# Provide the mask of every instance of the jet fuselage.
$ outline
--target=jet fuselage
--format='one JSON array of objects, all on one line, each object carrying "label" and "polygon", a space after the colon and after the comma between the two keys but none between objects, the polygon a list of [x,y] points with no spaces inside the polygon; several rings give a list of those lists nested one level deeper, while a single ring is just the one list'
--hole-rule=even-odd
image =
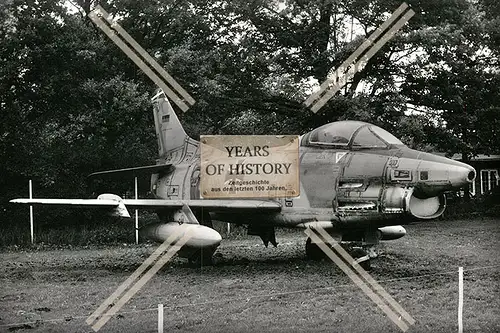
[{"label": "jet fuselage", "polygon": [[[443,157],[413,150],[401,145],[394,145],[384,149],[357,149],[352,150],[320,147],[310,147],[302,145],[299,152],[300,160],[300,197],[269,199],[279,202],[282,207],[282,212],[271,214],[217,213],[211,213],[214,219],[240,224],[249,224],[253,223],[289,227],[306,227],[308,223],[324,222],[326,227],[353,229],[403,224],[420,219],[436,218],[444,212],[445,206],[444,192],[459,189],[469,184],[475,177],[475,170],[466,164]],[[167,175],[153,175],[152,180],[152,191],[160,199],[200,199],[200,166],[199,149],[193,141],[191,154],[186,151],[174,153],[166,158],[164,163],[173,163],[175,167],[174,171]]]}]

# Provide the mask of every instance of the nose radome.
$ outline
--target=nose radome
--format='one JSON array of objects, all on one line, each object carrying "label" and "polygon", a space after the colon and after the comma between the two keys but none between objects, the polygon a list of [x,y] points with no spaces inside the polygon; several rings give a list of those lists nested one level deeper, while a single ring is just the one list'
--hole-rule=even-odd
[{"label": "nose radome", "polygon": [[453,188],[461,188],[473,182],[476,176],[476,172],[474,168],[464,163],[460,163],[463,165],[449,165],[449,179]]},{"label": "nose radome", "polygon": [[431,168],[437,170],[446,171],[448,174],[448,179],[451,183],[453,187],[461,187],[466,185],[474,181],[476,174],[475,169],[469,165],[462,162],[441,156],[436,155],[428,153],[419,153],[418,159],[425,161],[422,165],[429,163],[435,162]]}]

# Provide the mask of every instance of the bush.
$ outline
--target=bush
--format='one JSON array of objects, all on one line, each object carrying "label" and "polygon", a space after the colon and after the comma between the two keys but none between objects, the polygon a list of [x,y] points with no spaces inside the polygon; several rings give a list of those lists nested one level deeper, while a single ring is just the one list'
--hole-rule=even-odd
[{"label": "bush", "polygon": [[500,187],[496,187],[490,194],[475,197],[468,200],[464,198],[453,197],[453,200],[448,200],[448,206],[445,212],[444,218],[449,219],[469,217],[500,217]]},{"label": "bush", "polygon": [[[34,227],[34,236],[36,244],[66,246],[66,245],[77,246],[132,243],[135,243],[135,238],[134,219],[126,219],[111,217],[97,213],[85,218],[75,218],[61,223],[60,219],[52,220],[37,214],[35,210]],[[13,223],[5,224],[0,235],[0,247],[17,246],[31,246],[29,218],[26,215],[26,219],[20,220]],[[139,216],[139,226],[152,222],[157,220],[156,214],[152,214],[148,212],[141,212]]]}]

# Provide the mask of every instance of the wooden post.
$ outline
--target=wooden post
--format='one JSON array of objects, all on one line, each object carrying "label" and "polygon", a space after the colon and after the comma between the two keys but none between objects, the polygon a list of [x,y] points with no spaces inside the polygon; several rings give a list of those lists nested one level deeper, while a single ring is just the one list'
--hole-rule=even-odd
[{"label": "wooden post", "polygon": [[463,323],[462,319],[463,309],[463,267],[459,267],[459,294],[458,313],[458,333],[463,333]]},{"label": "wooden post", "polygon": [[163,317],[164,313],[163,308],[163,304],[158,304],[158,333],[162,333],[164,332],[163,327],[164,327],[163,322]]},{"label": "wooden post", "polygon": [[[30,205],[30,232],[31,244],[35,243],[34,242],[34,224],[33,211],[33,207],[34,206]],[[32,187],[32,180],[29,180],[29,198],[31,199],[33,198]]]},{"label": "wooden post", "polygon": [[[139,229],[138,218],[138,209],[135,209],[135,240],[137,245],[139,242],[139,234],[138,227]],[[138,184],[137,177],[135,177],[134,186],[135,184],[135,198],[137,201],[138,197]]]}]

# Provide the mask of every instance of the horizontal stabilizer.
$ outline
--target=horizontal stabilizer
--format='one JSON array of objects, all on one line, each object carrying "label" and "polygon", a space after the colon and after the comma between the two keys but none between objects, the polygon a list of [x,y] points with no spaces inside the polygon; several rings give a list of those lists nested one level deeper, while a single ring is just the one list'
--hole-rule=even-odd
[{"label": "horizontal stabilizer", "polygon": [[87,177],[91,178],[118,177],[133,176],[149,175],[157,173],[167,173],[171,172],[174,168],[172,164],[161,164],[159,165],[154,165],[139,167],[121,169],[104,171],[97,172],[93,173]]}]

